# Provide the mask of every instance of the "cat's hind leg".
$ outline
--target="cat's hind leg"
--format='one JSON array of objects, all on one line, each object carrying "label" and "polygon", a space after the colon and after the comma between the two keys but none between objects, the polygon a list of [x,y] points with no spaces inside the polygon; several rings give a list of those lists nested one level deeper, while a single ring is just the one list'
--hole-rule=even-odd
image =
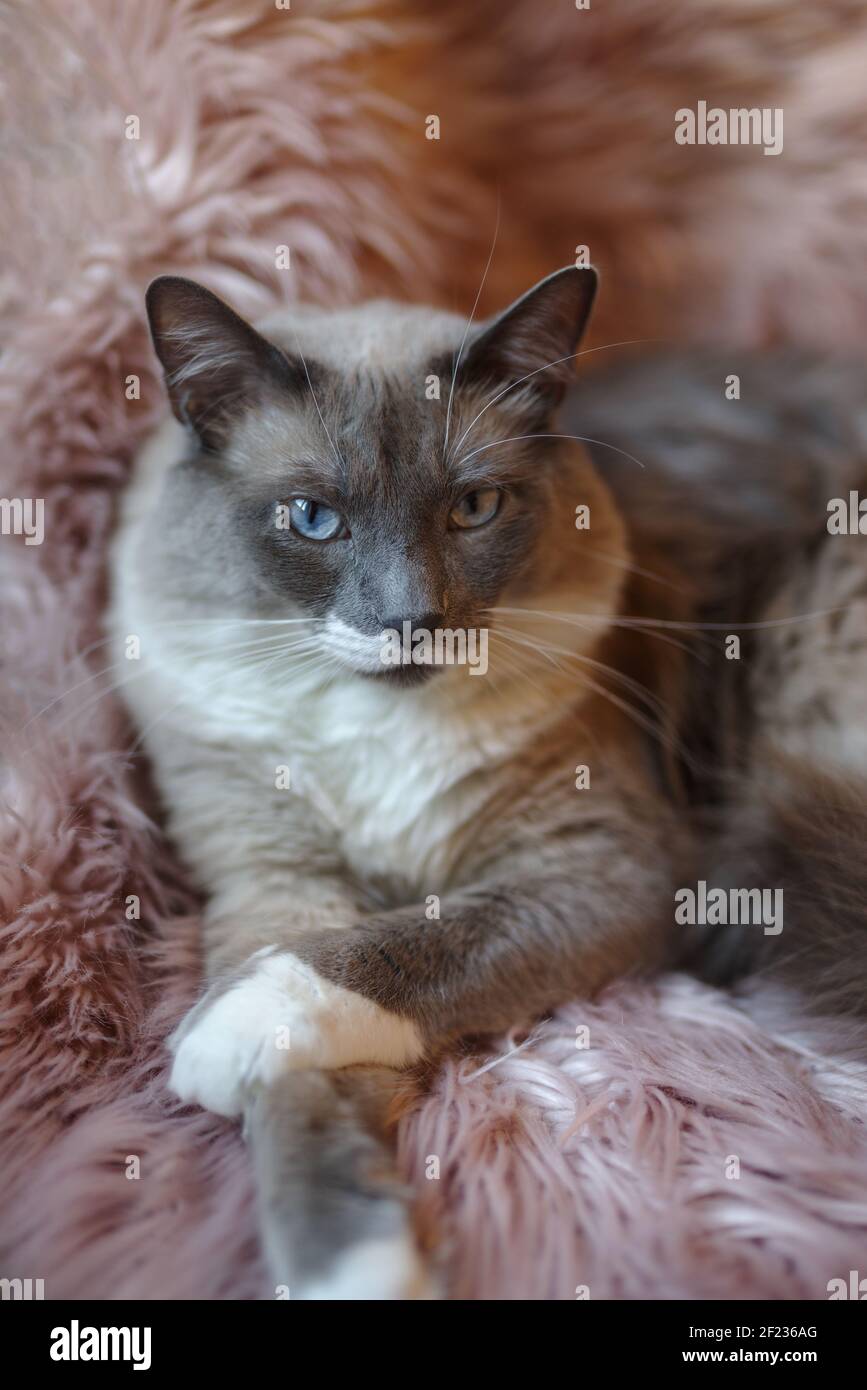
[{"label": "cat's hind leg", "polygon": [[769,889],[780,894],[779,919],[772,932],[752,924],[706,928],[696,953],[700,974],[723,984],[749,972],[792,987],[810,1012],[840,1021],[846,1046],[862,1057],[867,1055],[867,649],[867,537],[827,535],[807,553],[792,556],[791,576],[762,615],[763,626],[755,630],[748,672],[753,725],[745,768],[732,787],[729,810],[707,875],[716,885]]}]

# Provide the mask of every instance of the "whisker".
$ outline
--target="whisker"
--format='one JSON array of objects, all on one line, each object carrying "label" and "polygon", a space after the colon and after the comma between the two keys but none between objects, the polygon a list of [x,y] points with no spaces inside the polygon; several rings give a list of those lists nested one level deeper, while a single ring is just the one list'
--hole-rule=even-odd
[{"label": "whisker", "polygon": [[324,624],[325,620],[313,617],[277,619],[254,619],[229,616],[212,618],[198,618],[183,620],[174,620],[155,623],[148,621],[148,629],[159,629],[166,627],[215,625],[238,626],[244,627],[251,626],[277,625],[281,626],[307,624]]},{"label": "whisker", "polygon": [[581,552],[591,557],[605,561],[618,568],[622,569],[631,574],[650,580],[670,589],[675,593],[685,593],[684,586],[675,584],[672,580],[637,565],[632,560],[587,548],[582,541]]},{"label": "whisker", "polygon": [[[141,731],[134,744],[126,750],[129,757],[137,754],[147,736],[161,720],[174,712],[184,702],[198,697],[199,691],[185,691],[173,704],[163,711]],[[254,672],[260,663],[254,661],[235,668],[232,674],[244,673],[246,671]],[[211,690],[216,682],[229,673],[224,670],[216,672],[213,679],[207,683],[204,690]],[[327,653],[321,654],[326,663],[336,662],[336,658]],[[327,663],[322,670],[329,669]],[[305,657],[305,661],[309,661],[309,657]],[[299,668],[303,669],[302,662]],[[296,670],[293,666],[293,675]]]},{"label": "whisker", "polygon": [[[581,672],[580,678],[583,685],[618,708],[639,727],[651,737],[676,750],[680,747],[680,741],[674,739],[654,720],[621,698],[614,692],[596,682],[584,672]],[[543,649],[539,647],[539,656],[550,656]],[[609,674],[614,674],[612,668],[608,668]],[[574,654],[577,660],[581,659],[578,654]]]},{"label": "whisker", "polygon": [[[30,717],[18,732],[20,736],[35,722],[43,717],[66,698],[101,677],[125,668],[120,659],[92,673],[73,685],[63,690],[48,703]],[[219,654],[246,649],[260,645],[273,643],[282,640],[280,634],[273,634],[248,642],[229,643],[219,646]],[[75,655],[73,659],[83,657],[89,652],[114,641],[124,640],[113,635]],[[118,688],[125,681],[109,687],[107,691],[100,692],[100,697]],[[131,675],[141,674],[150,668],[146,664]],[[299,641],[304,642],[307,638],[303,635]]]},{"label": "whisker", "polygon": [[342,468],[342,460],[326,424],[315,393],[307,364],[298,340],[297,333],[293,334],[295,340],[296,348],[301,359],[307,381],[316,410],[338,466]]},{"label": "whisker", "polygon": [[[632,631],[638,631],[663,643],[677,648],[690,655],[700,656],[693,647],[667,634],[653,630],[654,620],[615,617],[597,614],[564,614],[560,612],[500,606],[480,610],[480,615],[491,614],[496,615],[501,613],[510,616],[534,617],[546,621],[557,621],[588,630],[590,621],[600,622],[607,626]],[[692,632],[692,624],[681,625]],[[732,630],[726,626],[725,631]]]},{"label": "whisker", "polygon": [[473,450],[461,458],[462,463],[487,450],[513,442],[542,438],[569,440],[580,442],[585,442],[609,448],[627,458],[644,470],[647,466],[636,457],[624,450],[608,442],[584,436],[579,436],[574,434],[549,432],[536,432],[492,441]]},{"label": "whisker", "polygon": [[30,717],[27,721],[18,731],[18,736],[23,735],[30,726],[37,720],[41,718],[65,698],[84,686],[89,684],[100,677],[116,670],[118,663],[115,662],[99,671],[92,673],[74,685],[63,691],[45,706]]},{"label": "whisker", "polygon": [[584,653],[573,652],[568,649],[544,642],[537,642],[532,639],[525,641],[525,635],[514,629],[506,628],[500,630],[506,632],[514,639],[540,652],[549,651],[570,660],[589,665],[616,680],[627,690],[645,703],[651,708],[655,708],[660,714],[664,714],[665,708],[658,696],[641,683],[614,667]]},{"label": "whisker", "polygon": [[612,343],[566,355],[540,367],[511,383],[499,392],[486,403],[470,423],[452,450],[452,457],[459,448],[481,416],[500,399],[525,381],[540,373],[564,362],[588,355],[622,346],[666,342],[662,339],[637,339]]},{"label": "whisker", "polygon": [[86,713],[97,705],[103,699],[115,693],[146,673],[149,668],[141,667],[121,680],[114,682],[71,710],[66,716],[53,723],[51,732],[56,732],[62,729],[73,719]]},{"label": "whisker", "polygon": [[527,648],[521,643],[521,651],[516,650],[520,645],[516,643],[509,644],[509,640],[501,629],[491,629],[489,635],[491,641],[500,637],[507,652],[512,658],[512,669],[505,671],[507,675],[517,674],[523,680],[527,680],[544,697],[546,693],[538,683],[530,678],[527,672],[527,666],[531,664],[529,660],[523,663],[518,658]]},{"label": "whisker", "polygon": [[538,610],[513,607],[493,607],[479,611],[487,613],[499,612],[535,616],[568,622],[579,619],[623,626],[646,627],[654,626],[691,632],[714,631],[726,632],[769,629],[782,626],[787,626],[803,621],[822,618],[849,611],[851,605],[841,605],[833,608],[794,615],[784,618],[750,622],[737,621],[700,623],[686,620],[673,620],[619,616],[615,619],[603,614],[563,614],[552,611]]},{"label": "whisker", "polygon": [[[153,666],[146,661],[136,663],[137,669],[121,680],[116,680],[97,692],[82,704],[76,706],[69,714],[54,725],[55,729],[60,730],[72,719],[97,706],[101,700],[115,693],[139,677],[153,672]],[[33,723],[74,692],[102,676],[122,670],[131,662],[119,660],[86,678],[63,692],[29,719],[20,730],[21,735]],[[275,634],[250,643],[227,644],[219,649],[220,656],[228,652],[241,654],[252,649],[253,654],[261,649],[263,655],[270,656],[274,650],[273,644],[280,641],[279,635]],[[283,649],[287,655],[296,652],[305,653],[311,648],[314,638],[303,635],[291,643],[284,643]],[[230,669],[236,669],[237,664]]]},{"label": "whisker", "polygon": [[455,383],[467,337],[474,319],[492,261],[498,237],[500,222],[500,196],[498,190],[496,217],[494,233],[490,250],[481,281],[470,316],[467,322],[454,364],[448,400],[442,455],[444,462],[448,444],[452,403]]},{"label": "whisker", "polygon": [[[228,617],[224,618],[202,618],[156,622],[148,621],[148,631],[187,626],[198,626],[223,624],[229,626],[256,626],[271,624],[279,625],[322,624],[326,620],[315,618],[273,619],[244,619]],[[104,646],[124,639],[117,632],[90,643],[87,647],[75,651],[70,654],[70,660],[82,659]]]},{"label": "whisker", "polygon": [[[293,643],[287,643],[284,635],[280,633],[275,633],[261,637],[242,640],[230,643],[224,643],[196,648],[193,644],[182,650],[196,656],[205,656],[212,652],[218,656],[228,652],[233,652],[271,647],[275,645],[285,644],[291,649]],[[294,637],[294,646],[317,640],[314,634],[301,634]]]}]

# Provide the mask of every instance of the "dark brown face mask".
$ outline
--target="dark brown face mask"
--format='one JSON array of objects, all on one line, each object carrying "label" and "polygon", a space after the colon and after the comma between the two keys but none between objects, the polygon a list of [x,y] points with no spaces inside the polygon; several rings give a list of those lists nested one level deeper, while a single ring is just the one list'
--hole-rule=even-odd
[{"label": "dark brown face mask", "polygon": [[596,272],[569,267],[542,281],[498,317],[457,337],[453,345],[409,364],[390,363],[387,369],[361,365],[345,372],[287,340],[271,343],[205,288],[170,276],[153,281],[146,296],[151,330],[175,415],[190,431],[190,505],[216,515],[212,533],[233,548],[225,564],[248,565],[251,590],[320,618],[332,617],[356,633],[372,636],[386,629],[467,627],[529,563],[544,533],[551,488],[546,469],[553,413],[574,370],[574,355],[595,298]]}]

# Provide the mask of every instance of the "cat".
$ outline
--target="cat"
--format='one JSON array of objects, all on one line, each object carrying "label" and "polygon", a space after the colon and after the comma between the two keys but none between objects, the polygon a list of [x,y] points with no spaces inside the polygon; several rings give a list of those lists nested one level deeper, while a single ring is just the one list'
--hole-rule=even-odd
[{"label": "cat", "polygon": [[[845,440],[800,441],[803,464],[781,479],[772,434],[722,396],[722,374],[694,385],[691,416],[681,401],[694,363],[660,361],[576,386],[575,361],[597,289],[593,270],[565,267],[480,326],[437,310],[379,302],[341,311],[287,308],[253,328],[205,288],[177,277],[160,277],[147,292],[148,321],[174,412],[140,454],[113,552],[111,626],[118,649],[141,653],[124,691],[154,772],[170,833],[207,901],[203,927],[208,987],[171,1039],[173,1091],[223,1116],[243,1116],[258,1183],[263,1241],[273,1279],[297,1298],[439,1298],[443,1279],[414,1237],[410,1195],[396,1176],[384,1133],[384,1111],[398,1076],[464,1036],[495,1033],[621,978],[694,955],[721,979],[762,960],[756,931],[727,933],[725,951],[674,923],[674,893],[706,876],[772,887],[771,867],[791,886],[793,861],[781,862],[779,815],[794,814],[803,761],[818,769],[805,803],[814,807],[820,773],[837,789],[867,665],[864,549],[822,534],[821,487],[858,471]],[[409,659],[408,632],[486,633],[488,670]],[[748,624],[801,613],[806,607],[847,614],[762,629]],[[741,623],[749,661],[726,659],[722,637]],[[400,664],[383,661],[383,633],[402,633]],[[815,667],[839,650],[839,682]],[[785,939],[798,932],[789,903]]]}]

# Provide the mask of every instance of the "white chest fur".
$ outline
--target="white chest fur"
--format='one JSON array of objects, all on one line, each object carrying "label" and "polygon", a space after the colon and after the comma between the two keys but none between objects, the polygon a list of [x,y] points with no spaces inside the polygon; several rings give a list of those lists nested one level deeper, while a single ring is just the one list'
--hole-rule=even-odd
[{"label": "white chest fur", "polygon": [[294,743],[299,788],[336,830],[347,862],[361,875],[380,875],[413,881],[433,891],[444,884],[461,849],[466,827],[489,791],[488,775],[493,765],[514,754],[527,734],[525,710],[511,710],[479,693],[459,689],[459,683],[470,680],[466,672],[434,676],[443,688],[426,690],[420,699],[415,692],[360,689],[356,679],[320,695],[313,718],[300,720],[300,727],[312,732]]},{"label": "white chest fur", "polygon": [[182,679],[192,685],[192,693],[169,719],[177,732],[207,735],[207,744],[231,747],[257,771],[261,786],[281,768],[289,785],[285,797],[275,798],[277,813],[293,819],[312,811],[338,847],[344,862],[363,880],[382,879],[404,884],[417,896],[446,890],[456,862],[465,849],[471,821],[491,792],[491,777],[531,739],[538,736],[551,716],[551,701],[528,699],[526,686],[495,689],[485,679],[473,679],[465,669],[439,672],[423,689],[406,691],[350,674],[328,686],[302,677],[264,680],[251,687],[248,679],[227,669],[218,679],[186,665]]}]

